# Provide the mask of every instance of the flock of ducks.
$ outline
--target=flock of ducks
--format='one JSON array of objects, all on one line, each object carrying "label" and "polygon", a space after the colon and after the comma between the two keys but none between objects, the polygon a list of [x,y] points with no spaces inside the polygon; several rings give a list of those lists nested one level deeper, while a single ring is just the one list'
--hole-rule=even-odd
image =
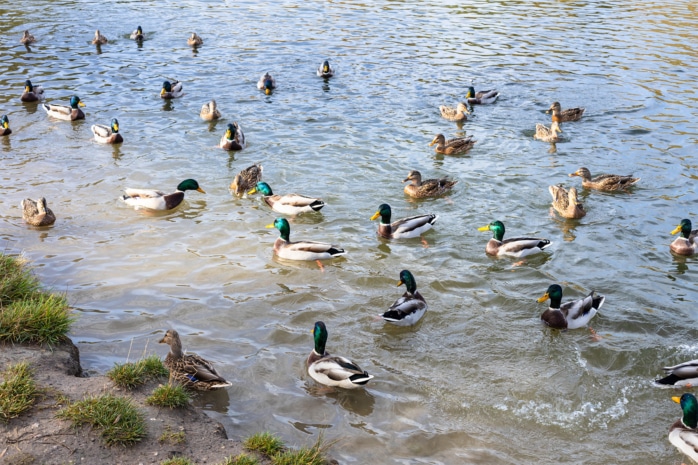
[{"label": "flock of ducks", "polygon": [[[306,361],[307,372],[311,378],[323,385],[350,389],[366,385],[373,377],[351,360],[326,352],[328,333],[325,323],[318,321],[313,328],[314,347]],[[171,346],[164,363],[170,371],[170,380],[192,389],[209,390],[232,386],[215,369],[210,362],[194,354],[184,354],[178,332],[170,328],[160,342]],[[274,194],[268,183],[262,181],[262,165],[255,164],[239,172],[229,187],[238,196],[260,193],[264,201],[273,211],[289,216],[320,211],[325,205],[323,200],[293,193],[282,195]],[[562,303],[562,287],[552,283],[538,302],[551,301],[540,317],[547,326],[558,329],[585,328],[604,303],[605,297],[592,292],[584,298]],[[266,227],[280,231],[272,249],[278,257],[290,260],[326,260],[345,255],[346,251],[337,245],[321,242],[290,240],[290,225],[286,218],[280,217]],[[401,326],[416,325],[426,313],[428,305],[417,289],[415,278],[409,270],[401,270],[397,286],[405,285],[406,290],[381,317],[387,322]],[[417,215],[392,221],[392,208],[384,202],[370,220],[380,219],[376,235],[386,239],[406,239],[419,237],[434,226],[438,216],[434,214]],[[692,393],[672,398],[681,405],[683,415],[670,429],[669,440],[682,452],[698,462],[698,401]],[[121,200],[136,209],[171,210],[182,204],[186,190],[205,192],[193,178],[179,183],[174,192],[167,193],[160,190],[126,188]],[[478,229],[494,233],[484,250],[490,256],[524,257],[545,250],[551,243],[548,239],[524,237],[504,239],[505,225],[496,220]],[[405,179],[404,193],[415,198],[437,197],[448,193],[458,181],[445,178],[423,180],[420,172],[412,169]],[[562,123],[581,120],[585,108],[562,109],[559,102],[554,102],[546,113],[552,112],[551,125],[537,124],[533,138],[547,142],[558,142]],[[464,100],[453,107],[443,105],[438,109],[445,120],[463,123],[471,113],[467,105],[483,105],[495,103],[500,95],[495,89],[477,92],[470,86]],[[581,167],[569,177],[581,177],[583,188],[607,191],[624,191],[635,185],[640,179],[627,175],[602,174],[593,178],[588,168]],[[563,218],[582,218],[586,213],[578,198],[576,188],[565,189],[562,185],[551,185],[552,206]],[[698,385],[698,359],[666,368],[667,377],[655,381],[658,385],[689,386]],[[26,199],[21,202],[24,222],[33,226],[47,226],[55,223],[56,218],[43,197],[36,200]],[[693,230],[690,219],[684,219],[670,234],[680,234],[669,247],[674,253],[687,256],[698,253],[698,229]],[[447,140],[443,134],[437,134],[429,144],[438,153],[451,156],[466,153],[476,142],[471,135]],[[74,94],[67,105],[41,104],[48,116],[61,120],[72,121],[85,119],[84,103]],[[243,150],[246,146],[244,133],[238,122],[228,124],[218,146],[225,150]],[[96,142],[115,145],[124,142],[115,117],[109,126],[96,124],[91,127]],[[44,89],[27,79],[20,100],[25,103],[44,101]],[[159,95],[164,99],[179,98],[184,95],[182,82],[166,80]],[[211,121],[222,117],[214,99],[202,106],[200,116],[202,120]],[[269,96],[276,88],[276,80],[269,72],[258,79],[257,88]],[[316,75],[328,80],[335,72],[326,59],[317,69]],[[0,137],[12,134],[7,115],[0,117]],[[98,46],[108,44],[108,39],[97,29],[92,43]],[[186,42],[193,47],[203,46],[203,39],[193,32]],[[139,43],[146,38],[139,25],[129,37]],[[25,30],[20,42],[26,45],[36,42],[36,38]]]}]

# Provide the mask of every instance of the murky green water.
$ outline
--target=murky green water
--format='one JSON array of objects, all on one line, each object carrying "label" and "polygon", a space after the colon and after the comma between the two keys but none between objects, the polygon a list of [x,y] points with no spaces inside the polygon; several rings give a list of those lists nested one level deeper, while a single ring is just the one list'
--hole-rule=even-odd
[{"label": "murky green water", "polygon": [[[651,386],[660,366],[698,357],[697,260],[671,256],[669,233],[684,216],[696,222],[698,103],[695,95],[698,15],[692,2],[389,2],[179,2],[176,8],[164,2],[19,1],[2,5],[0,112],[8,114],[14,134],[0,141],[0,242],[7,253],[25,252],[46,284],[66,294],[80,316],[72,332],[87,369],[97,373],[146,351],[165,355],[167,347],[154,344],[166,328],[178,328],[188,349],[214,360],[234,387],[198,399],[237,438],[268,428],[295,444],[309,443],[323,431],[340,463],[451,464],[680,463],[681,455],[667,442],[667,430],[679,413],[669,391]],[[298,192],[325,198],[323,213],[294,218],[291,238],[333,241],[349,250],[346,257],[324,265],[278,262],[270,254],[276,231],[263,228],[276,217],[258,198],[234,199],[227,188],[235,173],[255,162],[263,163],[265,180],[279,193]],[[364,391],[325,393],[304,374],[303,361],[312,347],[312,324],[323,319],[330,330],[329,350],[355,359],[375,377]],[[566,176],[582,165],[594,172],[633,173],[643,179],[631,195],[580,191],[589,215],[578,221],[563,221],[550,213],[549,183],[580,184]],[[541,327],[538,317],[546,305],[535,302],[552,282],[562,283],[568,299],[596,290],[608,298],[592,325],[602,339],[594,341],[584,329],[561,334]],[[437,156],[427,145],[437,132],[452,138],[463,131],[440,117],[437,106],[461,100],[472,79],[477,88],[498,88],[502,96],[493,107],[478,107],[462,129],[479,141],[467,156]],[[552,251],[518,265],[484,255],[488,235],[476,229],[494,219],[504,220],[509,236],[524,234],[551,238]],[[208,194],[190,193],[177,211],[154,217],[132,210],[117,200],[124,186],[171,189],[188,176],[196,178]],[[404,291],[394,286],[403,268],[411,269],[431,308],[418,328],[395,329],[373,319]],[[429,212],[440,214],[436,227],[420,240],[389,242],[377,239],[370,217],[383,201],[391,204],[396,217]],[[45,87],[48,102],[63,103],[76,92],[86,104],[86,122],[57,122],[18,98],[25,78]],[[563,126],[563,140],[554,147],[532,139],[535,123],[549,120],[543,112],[554,101],[587,108],[582,122]],[[459,179],[452,196],[415,202],[403,195],[401,181],[410,169]],[[18,206],[22,198],[45,196],[59,219],[50,230],[31,230],[23,224]],[[88,126],[118,117],[125,142],[118,149],[94,143]],[[216,147],[228,121],[243,126],[250,146],[232,156]],[[157,96],[166,77],[184,81],[185,97],[166,104]],[[225,118],[209,125],[198,118],[201,104],[216,98]],[[265,70],[276,76],[278,91],[266,97],[254,85]],[[337,67],[337,75],[326,83],[314,73],[325,57]],[[22,31],[29,28],[40,41],[29,49],[18,43]],[[112,41],[98,50],[89,43],[97,27]],[[192,30],[204,37],[205,45],[194,52],[185,43]],[[148,39],[139,47],[127,37],[140,24]]]}]

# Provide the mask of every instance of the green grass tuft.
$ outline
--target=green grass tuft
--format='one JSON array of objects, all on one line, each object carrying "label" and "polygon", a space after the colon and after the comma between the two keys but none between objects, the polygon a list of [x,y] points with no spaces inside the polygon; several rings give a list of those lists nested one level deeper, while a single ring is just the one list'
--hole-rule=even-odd
[{"label": "green grass tuft", "polygon": [[174,457],[161,462],[160,461],[160,465],[194,465],[196,464],[189,459],[185,457],[180,456],[178,457]]},{"label": "green grass tuft", "polygon": [[259,461],[255,457],[242,453],[235,457],[229,457],[224,460],[221,465],[259,465]]},{"label": "green grass tuft", "polygon": [[147,404],[159,407],[176,408],[180,408],[186,406],[190,399],[190,395],[181,385],[164,385],[162,386],[158,386],[146,400]]},{"label": "green grass tuft", "polygon": [[116,363],[112,369],[108,371],[106,375],[118,386],[127,389],[132,389],[147,382],[152,379],[163,377],[168,375],[168,371],[158,356],[154,354],[133,363],[129,362],[122,364]]},{"label": "green grass tuft", "polygon": [[260,433],[257,433],[251,436],[244,441],[244,447],[249,450],[262,453],[268,456],[272,456],[282,451],[285,447],[283,441],[271,433],[267,432]]},{"label": "green grass tuft", "polygon": [[97,397],[89,397],[71,404],[61,410],[56,414],[60,418],[71,420],[76,427],[87,423],[102,430],[101,435],[107,445],[124,444],[132,444],[139,441],[146,436],[145,420],[141,414],[130,399],[107,394]]},{"label": "green grass tuft", "polygon": [[33,378],[31,369],[27,363],[22,362],[14,365],[9,365],[0,375],[4,381],[0,385],[0,420],[6,422],[13,418],[15,418],[25,411],[31,408],[37,395],[37,388]]},{"label": "green grass tuft", "polygon": [[6,306],[14,301],[25,299],[39,291],[40,285],[37,279],[32,275],[30,270],[26,264],[26,260],[22,257],[12,257],[4,254],[0,254],[0,307]]},{"label": "green grass tuft", "polygon": [[40,292],[35,292],[32,296],[22,300],[17,300],[4,307],[0,315],[0,341],[4,341],[16,343],[57,344],[64,340],[74,318],[71,314],[64,296]]}]

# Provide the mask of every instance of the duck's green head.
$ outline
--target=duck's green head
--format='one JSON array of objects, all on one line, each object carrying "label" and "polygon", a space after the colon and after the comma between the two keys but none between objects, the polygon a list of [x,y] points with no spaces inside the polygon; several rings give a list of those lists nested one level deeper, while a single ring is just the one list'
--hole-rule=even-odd
[{"label": "duck's green head", "polygon": [[673,230],[671,232],[672,235],[676,234],[680,232],[682,237],[688,239],[691,233],[692,227],[692,222],[688,219],[682,219],[679,225]]},{"label": "duck's green head", "polygon": [[0,126],[4,129],[8,129],[9,127],[9,120],[7,116],[8,115],[2,115],[2,116],[0,119]]},{"label": "duck's green head", "polygon": [[387,204],[381,204],[378,208],[377,212],[371,217],[371,220],[376,220],[380,215],[381,219],[381,223],[386,224],[390,224],[391,214],[391,207]]},{"label": "duck's green head", "polygon": [[73,95],[70,100],[70,105],[72,109],[76,109],[79,107],[77,106],[85,107],[85,104],[81,101],[79,97],[75,95]]},{"label": "duck's green head", "polygon": [[235,130],[235,126],[231,123],[230,122],[227,126],[225,134],[225,138],[228,140],[233,140],[234,138]]},{"label": "duck's green head", "polygon": [[406,270],[402,270],[399,275],[400,279],[396,285],[399,286],[405,283],[408,292],[412,294],[416,291],[416,281],[414,277],[410,271]]},{"label": "duck's green head", "polygon": [[325,348],[328,337],[328,333],[325,325],[323,321],[319,321],[315,323],[312,333],[314,338],[315,351],[322,356],[325,352]]},{"label": "duck's green head", "polygon": [[265,182],[259,182],[247,193],[251,195],[257,192],[259,192],[265,196],[269,196],[273,195],[272,191],[269,185]]},{"label": "duck's green head", "polygon": [[202,193],[206,192],[201,188],[196,180],[192,179],[187,179],[183,181],[177,186],[177,191],[195,190]]},{"label": "duck's green head", "polygon": [[324,73],[328,73],[330,70],[330,66],[328,60],[326,60],[323,62],[322,71]]},{"label": "duck's green head", "polygon": [[26,79],[28,80],[25,80],[25,91],[28,92],[32,92],[34,88],[30,80]]},{"label": "duck's green head", "polygon": [[679,403],[683,412],[682,422],[686,427],[694,429],[698,426],[698,401],[694,395],[690,393],[684,393],[680,398],[676,396],[672,397],[672,401]]},{"label": "duck's green head", "polygon": [[550,299],[550,308],[560,308],[560,304],[562,299],[562,287],[556,284],[551,284],[548,289],[544,295],[537,299],[538,302],[541,303],[549,299]]},{"label": "duck's green head", "polygon": [[282,239],[288,242],[291,240],[289,239],[290,233],[290,226],[288,222],[285,218],[277,218],[273,223],[266,226],[266,228],[275,228],[280,231],[280,235]]},{"label": "duck's green head", "polygon": [[119,129],[119,124],[117,119],[115,118],[114,117],[111,121],[111,129],[114,134],[118,133]]},{"label": "duck's green head", "polygon": [[161,95],[168,93],[170,93],[172,90],[171,84],[168,80],[164,81],[162,86]]},{"label": "duck's green head", "polygon": [[475,98],[475,91],[473,86],[469,86],[468,89],[466,96],[466,98]]},{"label": "duck's green head", "polygon": [[505,228],[503,222],[496,220],[485,226],[478,228],[479,231],[488,231],[488,230],[493,232],[493,237],[498,241],[502,241],[505,232]]},{"label": "duck's green head", "polygon": [[141,26],[139,25],[136,30],[136,34],[140,39],[143,35],[143,31]]},{"label": "duck's green head", "polygon": [[270,76],[269,76],[265,78],[263,83],[264,87],[265,94],[268,95],[272,93],[273,87],[273,82]]}]

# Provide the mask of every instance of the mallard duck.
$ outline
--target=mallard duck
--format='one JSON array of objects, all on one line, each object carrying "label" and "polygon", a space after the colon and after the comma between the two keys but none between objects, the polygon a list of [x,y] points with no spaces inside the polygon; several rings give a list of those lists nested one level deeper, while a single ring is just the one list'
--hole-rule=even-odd
[{"label": "mallard duck", "polygon": [[9,135],[13,132],[12,131],[9,126],[9,120],[7,116],[8,115],[3,115],[0,119],[0,136],[5,136]]},{"label": "mallard duck", "polygon": [[550,128],[541,123],[536,124],[536,130],[533,138],[546,142],[555,142],[559,140],[557,133],[562,133],[558,123],[553,121]]},{"label": "mallard duck", "polygon": [[442,105],[439,107],[442,117],[450,121],[462,122],[467,120],[467,115],[470,113],[465,103],[459,102],[456,107],[452,107],[444,105]]},{"label": "mallard duck", "polygon": [[100,143],[107,144],[113,144],[122,143],[123,139],[119,131],[118,119],[114,118],[111,121],[110,126],[96,124],[91,126],[91,129],[95,140]]},{"label": "mallard duck", "polygon": [[661,368],[668,374],[663,378],[654,381],[658,384],[677,386],[690,387],[698,386],[698,360],[693,360],[675,365]]},{"label": "mallard duck", "polygon": [[671,251],[677,254],[688,256],[698,253],[698,229],[692,230],[692,222],[688,219],[682,219],[679,225],[670,233],[674,235],[680,232],[682,234],[674,240],[670,246]]},{"label": "mallard duck", "polygon": [[78,96],[74,95],[70,98],[70,106],[51,104],[42,104],[42,106],[49,116],[63,120],[71,121],[85,119],[85,115],[79,107],[84,107],[85,105]]},{"label": "mallard duck", "polygon": [[552,203],[553,208],[562,216],[569,219],[578,219],[584,217],[586,214],[582,204],[578,202],[577,191],[575,187],[571,187],[568,191],[560,185],[552,185],[548,187],[553,200]]},{"label": "mallard duck", "polygon": [[605,296],[597,295],[592,291],[586,298],[566,302],[561,305],[562,295],[562,288],[557,284],[551,284],[544,295],[536,300],[540,303],[544,302],[550,298],[550,303],[549,307],[541,316],[541,320],[547,325],[553,328],[560,329],[576,329],[586,326],[589,322],[596,314],[603,304],[605,300]]},{"label": "mallard duck", "polygon": [[426,302],[422,295],[416,290],[416,281],[410,271],[406,270],[402,270],[399,275],[400,279],[397,284],[397,286],[405,284],[407,291],[389,307],[388,311],[380,316],[387,322],[400,326],[410,326],[415,324],[423,317],[426,312],[428,307]]},{"label": "mallard duck", "polygon": [[669,431],[669,441],[682,453],[692,459],[694,463],[698,463],[698,402],[695,396],[690,393],[684,393],[680,397],[676,396],[672,397],[673,401],[680,404],[682,411],[682,417],[672,424]]},{"label": "mallard duck", "polygon": [[27,30],[25,30],[21,39],[20,40],[21,43],[27,45],[34,43],[36,40],[34,36]]},{"label": "mallard duck", "polygon": [[56,219],[55,215],[48,206],[45,198],[42,197],[37,200],[27,199],[22,200],[21,205],[23,213],[23,218],[26,223],[33,226],[47,226],[55,223]]},{"label": "mallard duck", "polygon": [[202,45],[203,45],[203,39],[194,32],[193,32],[189,38],[187,40],[187,44],[190,46],[196,47]]},{"label": "mallard duck", "polygon": [[184,354],[182,348],[182,344],[177,330],[169,329],[159,343],[165,343],[170,346],[170,350],[165,359],[164,364],[170,372],[169,376],[170,382],[175,381],[184,387],[197,390],[206,391],[232,386],[232,384],[219,375],[211,362],[195,354]]},{"label": "mallard duck", "polygon": [[323,199],[315,198],[293,193],[284,195],[274,195],[270,186],[265,182],[257,182],[255,186],[247,193],[251,195],[258,191],[264,196],[263,199],[273,210],[286,215],[295,215],[308,212],[318,211],[325,206]]},{"label": "mallard duck", "polygon": [[229,187],[232,192],[236,195],[241,196],[251,189],[253,189],[262,178],[262,173],[263,169],[261,165],[257,164],[253,164],[253,165],[240,171],[235,177]]},{"label": "mallard duck", "polygon": [[219,147],[225,150],[232,151],[236,151],[244,149],[246,145],[245,136],[238,122],[228,123],[226,130],[219,143]]},{"label": "mallard duck", "polygon": [[558,123],[574,121],[581,119],[585,108],[573,108],[562,110],[559,102],[554,102],[546,112],[546,114],[552,111],[552,121]]},{"label": "mallard duck", "polygon": [[446,140],[444,134],[437,134],[429,145],[432,146],[436,144],[435,151],[437,153],[448,155],[458,155],[466,152],[472,148],[476,141],[472,140],[472,136],[457,138]]},{"label": "mallard duck", "polygon": [[211,100],[211,101],[203,105],[200,112],[200,116],[202,120],[209,121],[216,120],[220,118],[221,114],[217,107],[216,100]]},{"label": "mallard duck", "polygon": [[261,76],[257,84],[257,89],[264,90],[267,95],[271,94],[272,90],[276,88],[276,83],[274,78],[267,72]]},{"label": "mallard duck", "polygon": [[404,182],[411,181],[410,184],[405,185],[404,192],[412,197],[419,198],[438,196],[450,191],[457,182],[457,181],[445,178],[437,179],[429,179],[422,181],[422,176],[420,172],[416,170],[411,170],[403,181]]},{"label": "mallard duck", "polygon": [[515,257],[522,257],[540,252],[552,243],[547,239],[520,237],[503,240],[505,232],[504,224],[500,220],[495,220],[488,225],[478,228],[479,231],[493,231],[493,237],[488,242],[486,246],[486,253],[495,256],[507,255]]},{"label": "mallard duck", "polygon": [[582,178],[582,186],[586,188],[609,191],[624,190],[638,182],[641,178],[635,178],[629,175],[602,174],[592,178],[589,169],[582,167],[573,173],[569,174],[569,177],[578,176]]},{"label": "mallard duck", "polygon": [[145,189],[137,189],[125,188],[125,194],[121,198],[126,204],[135,207],[136,210],[143,208],[153,210],[170,210],[175,208],[180,205],[184,198],[184,194],[186,190],[195,190],[204,194],[205,192],[194,179],[186,179],[179,184],[174,192],[167,194],[159,190]]},{"label": "mallard duck", "polygon": [[166,79],[163,83],[162,88],[160,93],[160,97],[164,99],[172,99],[181,97],[183,94],[183,86],[181,82],[174,80],[171,82]]},{"label": "mallard duck", "polygon": [[331,259],[346,254],[345,250],[337,246],[327,243],[304,241],[290,242],[290,227],[288,221],[284,218],[276,218],[274,223],[266,226],[266,228],[277,228],[280,233],[280,237],[276,239],[273,248],[275,254],[279,257],[285,259],[307,261]]},{"label": "mallard duck", "polygon": [[108,39],[97,29],[94,36],[93,41],[92,39],[92,44],[97,45],[103,45],[108,43]]},{"label": "mallard duck", "polygon": [[139,25],[136,30],[135,30],[131,33],[130,38],[135,41],[140,42],[144,40],[144,34],[142,29],[140,25]]},{"label": "mallard duck", "polygon": [[333,76],[335,71],[334,70],[330,65],[328,60],[325,60],[319,68],[318,66],[317,72],[317,76],[324,78],[329,78]]},{"label": "mallard duck", "polygon": [[20,98],[21,102],[35,102],[44,99],[44,90],[40,85],[34,86],[30,80],[26,80],[24,90]]},{"label": "mallard duck", "polygon": [[497,99],[500,93],[496,90],[490,90],[475,92],[474,87],[470,86],[468,89],[466,96],[467,103],[471,105],[476,104],[489,104],[494,103]]},{"label": "mallard duck", "polygon": [[309,355],[306,361],[307,370],[310,377],[319,383],[326,386],[337,387],[348,389],[353,389],[364,385],[374,377],[362,369],[354,362],[342,356],[332,356],[325,349],[328,333],[324,322],[320,321],[315,323],[313,331],[314,341],[314,348]]},{"label": "mallard duck", "polygon": [[418,237],[431,228],[438,218],[438,216],[434,214],[419,215],[400,219],[391,223],[391,207],[387,204],[381,204],[376,212],[370,219],[375,220],[380,216],[379,226],[377,232],[378,235],[385,238],[397,239]]}]

